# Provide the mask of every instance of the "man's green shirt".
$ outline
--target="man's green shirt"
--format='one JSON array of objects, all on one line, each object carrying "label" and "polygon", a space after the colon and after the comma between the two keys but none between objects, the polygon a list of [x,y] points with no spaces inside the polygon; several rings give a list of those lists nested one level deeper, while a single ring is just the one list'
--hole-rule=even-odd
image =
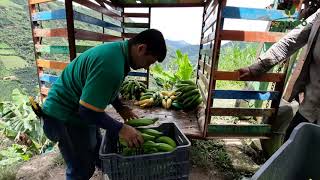
[{"label": "man's green shirt", "polygon": [[49,92],[46,100],[43,106],[43,110],[45,114],[52,117],[65,122],[70,122],[82,124],[78,114],[79,104],[79,99],[100,109],[104,109],[108,105],[115,99],[118,94],[119,89],[127,71],[129,69],[128,62],[128,41],[124,41],[122,42],[115,42],[103,44],[88,50],[73,60],[63,71],[61,75],[51,88]]}]

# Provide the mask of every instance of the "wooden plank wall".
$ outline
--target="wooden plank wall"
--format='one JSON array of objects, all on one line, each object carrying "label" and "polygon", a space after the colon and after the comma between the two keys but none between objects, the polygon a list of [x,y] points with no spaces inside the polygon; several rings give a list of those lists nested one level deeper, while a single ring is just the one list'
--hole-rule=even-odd
[{"label": "wooden plank wall", "polygon": [[[203,16],[202,33],[197,72],[197,83],[199,87],[206,106],[205,119],[199,119],[199,125],[204,137],[218,137],[222,136],[229,137],[260,137],[270,135],[271,130],[268,124],[264,125],[249,125],[245,127],[238,125],[211,125],[211,116],[273,116],[277,110],[283,90],[283,83],[286,75],[282,73],[268,73],[259,77],[240,79],[238,71],[222,71],[218,69],[220,50],[222,40],[250,42],[276,42],[285,35],[284,33],[270,32],[247,31],[239,30],[228,30],[224,29],[224,19],[228,18],[237,19],[267,21],[275,21],[273,20],[285,21],[290,18],[281,10],[238,7],[226,6],[226,0],[214,0],[208,2],[205,6]],[[238,91],[226,89],[220,90],[216,90],[216,82],[221,80],[228,81],[249,81],[272,82],[276,82],[276,89],[269,91]],[[247,99],[272,101],[272,106],[265,108],[228,108],[214,107],[212,102],[216,99]],[[292,18],[296,18],[299,14],[295,13]]]},{"label": "wooden plank wall", "polygon": [[[125,13],[123,7],[117,7],[111,4],[106,5],[108,1],[98,1],[102,3],[97,4],[89,0],[65,0],[65,8],[47,11],[41,11],[38,5],[45,3],[53,2],[56,0],[29,0],[30,15],[35,51],[35,58],[38,71],[40,90],[42,97],[46,97],[50,85],[58,79],[57,75],[51,74],[52,70],[60,72],[65,68],[67,64],[80,54],[96,45],[85,45],[79,41],[93,42],[84,44],[94,44],[108,42],[119,41],[133,37],[140,31],[136,29],[144,30],[150,28],[150,7],[147,13]],[[48,22],[51,21],[61,21],[66,22],[66,26],[57,28],[44,28],[38,25],[44,22]],[[129,73],[129,76],[138,77],[142,78],[145,83],[148,85],[149,71],[135,71]],[[82,12],[79,12],[74,8],[75,4],[82,6],[97,14],[101,14],[101,18],[91,16]],[[88,24],[93,25],[102,29],[100,33],[93,29],[82,29],[75,26],[75,21]],[[63,45],[45,44],[39,40],[45,38],[60,38]],[[127,20],[131,18],[142,18],[147,19],[146,23],[136,23]],[[44,54],[56,57],[69,57],[66,59],[56,59],[40,56]],[[126,28],[136,28],[135,33],[126,32]],[[107,16],[109,20],[104,20]]]}]

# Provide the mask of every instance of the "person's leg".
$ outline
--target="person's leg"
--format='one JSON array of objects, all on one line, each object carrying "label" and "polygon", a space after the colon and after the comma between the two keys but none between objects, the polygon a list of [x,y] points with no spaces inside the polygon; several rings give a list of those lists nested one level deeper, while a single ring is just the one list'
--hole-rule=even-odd
[{"label": "person's leg", "polygon": [[102,137],[101,133],[100,128],[97,127],[96,134],[96,138],[97,142],[95,150],[95,164],[97,168],[101,169],[101,161],[99,155],[99,151],[102,141]]},{"label": "person's leg", "polygon": [[286,131],[284,139],[284,142],[288,140],[294,128],[298,125],[303,122],[308,122],[308,120],[303,117],[299,112],[297,112],[290,123]]},{"label": "person's leg", "polygon": [[86,127],[79,126],[67,125],[67,131],[68,133],[74,149],[74,156],[77,162],[69,164],[68,167],[66,174],[68,180],[75,180],[73,179],[80,180],[86,180],[90,179],[93,174],[95,170],[95,160],[96,154],[95,150],[97,145],[97,129],[95,125],[86,126]]}]

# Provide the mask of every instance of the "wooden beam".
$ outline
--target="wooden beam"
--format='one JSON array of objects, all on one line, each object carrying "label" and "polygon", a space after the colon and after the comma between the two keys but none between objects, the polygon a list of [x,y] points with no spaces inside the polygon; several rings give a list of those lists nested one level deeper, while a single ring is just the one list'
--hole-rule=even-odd
[{"label": "wooden beam", "polygon": [[223,12],[222,14],[223,18],[241,19],[252,20],[274,21],[276,20],[281,21],[286,21],[289,19],[297,19],[298,15],[297,11],[294,15],[290,17],[286,14],[284,10],[266,9],[249,8],[241,7],[237,7],[227,6],[223,8]]},{"label": "wooden beam", "polygon": [[241,41],[252,42],[276,42],[280,40],[285,34],[286,33],[270,32],[258,32],[246,31],[228,30],[222,30],[220,35],[220,39],[223,40]]},{"label": "wooden beam", "polygon": [[284,79],[285,75],[281,73],[269,73],[262,75],[258,77],[247,78],[243,79],[240,80],[240,76],[238,71],[231,72],[221,71],[215,71],[214,74],[214,79],[217,80],[222,80],[239,81],[251,81],[268,82],[280,82]]},{"label": "wooden beam", "polygon": [[243,99],[262,100],[277,100],[279,97],[279,92],[277,91],[254,91],[236,90],[213,90],[212,93],[212,98],[217,99]]},{"label": "wooden beam", "polygon": [[62,37],[66,38],[68,37],[67,28],[50,29],[41,29],[37,28],[39,29],[34,29],[34,36],[37,37]]},{"label": "wooden beam", "polygon": [[149,23],[123,23],[123,26],[126,28],[149,28]]},{"label": "wooden beam", "polygon": [[137,33],[123,33],[123,37],[126,38],[131,38],[137,35]]},{"label": "wooden beam", "polygon": [[45,87],[41,87],[40,89],[40,93],[45,96],[47,96],[49,91],[49,88]]},{"label": "wooden beam", "polygon": [[[36,52],[40,52],[54,54],[69,54],[69,47],[67,46],[55,46],[43,45],[37,44],[35,45],[36,49]],[[76,47],[76,51],[77,53],[81,53],[93,47],[94,46],[83,46],[77,45]]]},{"label": "wooden beam", "polygon": [[273,108],[264,109],[254,108],[211,108],[210,112],[211,116],[268,116],[270,117],[275,111],[275,109]]},{"label": "wooden beam", "polygon": [[37,66],[39,67],[51,69],[62,70],[69,64],[68,62],[64,62],[60,61],[50,60],[38,59],[37,62]]},{"label": "wooden beam", "polygon": [[199,65],[201,65],[202,69],[203,67],[205,71],[209,74],[211,73],[211,66],[209,64],[205,63],[204,62],[203,60],[199,60]]},{"label": "wooden beam", "polygon": [[124,13],[123,15],[124,17],[128,17],[143,18],[148,18],[149,17],[149,13]]},{"label": "wooden beam", "polygon": [[[145,3],[141,3],[139,4],[135,2],[131,3],[125,3],[117,1],[119,3],[115,3],[116,5],[128,8],[131,7],[146,7],[144,8],[151,7],[203,7],[205,3],[206,2],[201,1],[191,2],[185,2],[181,1],[177,3]],[[115,2],[114,0],[113,2]]]},{"label": "wooden beam", "polygon": [[49,11],[35,12],[31,14],[32,18],[32,21],[40,21],[53,20],[57,20],[66,19],[66,10],[64,9],[61,9],[57,10]]},{"label": "wooden beam", "polygon": [[247,136],[251,137],[258,136],[267,136],[271,134],[272,133],[271,126],[266,124],[252,125],[237,125],[231,124],[229,125],[209,125],[208,127],[208,131],[207,135],[211,137],[232,137]]},{"label": "wooden beam", "polygon": [[38,4],[42,3],[53,2],[57,0],[29,0],[29,3],[30,5],[34,4]]}]

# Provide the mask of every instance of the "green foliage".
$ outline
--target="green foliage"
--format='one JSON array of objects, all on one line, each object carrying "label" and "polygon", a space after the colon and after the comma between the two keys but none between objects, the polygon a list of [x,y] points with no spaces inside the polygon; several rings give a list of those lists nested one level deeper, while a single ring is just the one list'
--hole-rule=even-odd
[{"label": "green foliage", "polygon": [[7,166],[12,164],[16,164],[18,162],[25,161],[29,160],[32,154],[28,151],[28,147],[24,145],[14,144],[13,145],[3,150],[0,150],[0,167],[3,166]]},{"label": "green foliage", "polygon": [[5,66],[5,68],[9,70],[14,69],[22,68],[28,66],[28,64],[25,60],[20,57],[16,56],[0,56],[0,61],[2,61],[4,66]]},{"label": "green foliage", "polygon": [[16,180],[16,175],[18,168],[19,164],[10,164],[12,165],[4,166],[0,166],[0,179],[3,180]]},{"label": "green foliage", "polygon": [[28,150],[34,153],[39,153],[44,151],[44,149],[49,142],[45,136],[42,129],[40,122],[34,113],[30,105],[29,106],[29,101],[28,96],[21,92],[17,89],[14,89],[12,93],[12,101],[6,101],[0,102],[0,131],[9,138],[13,138],[17,140],[22,137],[23,137],[22,143],[28,144]]},{"label": "green foliage", "polygon": [[170,64],[169,65],[168,70],[166,70],[159,64],[154,65],[150,70],[151,70],[151,75],[155,78],[157,85],[166,89],[172,89],[174,84],[179,80],[188,80],[192,78],[193,72],[193,68],[189,58],[187,54],[182,54],[181,50],[177,50],[175,59],[172,59]]},{"label": "green foliage", "polygon": [[[224,71],[233,71],[243,67],[246,67],[252,64],[256,58],[257,43],[248,43],[243,45],[243,47],[239,47],[241,46],[237,44],[231,44],[231,45],[227,47],[222,49],[219,61],[218,68],[219,70]],[[244,86],[244,82],[232,81],[217,81],[217,89],[242,89]]]}]

